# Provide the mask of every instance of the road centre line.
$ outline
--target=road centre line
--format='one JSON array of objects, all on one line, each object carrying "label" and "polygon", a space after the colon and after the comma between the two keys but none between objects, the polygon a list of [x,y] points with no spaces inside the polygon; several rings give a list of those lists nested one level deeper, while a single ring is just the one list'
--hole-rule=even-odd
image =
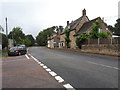
[{"label": "road centre line", "polygon": [[104,67],[111,68],[118,70],[120,70],[119,68],[106,65],[102,64],[96,63],[90,61],[86,61],[89,63],[102,66]]},{"label": "road centre line", "polygon": [[25,55],[27,59],[30,59],[26,53]]}]

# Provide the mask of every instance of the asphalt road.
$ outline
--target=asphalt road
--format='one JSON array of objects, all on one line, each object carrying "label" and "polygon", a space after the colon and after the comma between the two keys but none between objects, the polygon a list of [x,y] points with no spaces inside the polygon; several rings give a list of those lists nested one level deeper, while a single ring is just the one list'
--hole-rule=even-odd
[{"label": "asphalt road", "polygon": [[71,84],[74,88],[118,88],[118,69],[119,71],[118,64],[118,60],[114,57],[111,56],[95,55],[86,54],[70,52],[58,50],[54,50],[43,47],[33,47],[29,49],[29,53],[39,60],[45,64],[59,75],[67,82]]}]

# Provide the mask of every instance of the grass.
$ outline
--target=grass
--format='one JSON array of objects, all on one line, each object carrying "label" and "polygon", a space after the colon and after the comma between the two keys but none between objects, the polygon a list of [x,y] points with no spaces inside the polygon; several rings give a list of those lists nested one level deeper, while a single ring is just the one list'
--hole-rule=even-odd
[{"label": "grass", "polygon": [[0,57],[3,57],[7,55],[7,51],[3,50],[1,51],[0,52]]}]

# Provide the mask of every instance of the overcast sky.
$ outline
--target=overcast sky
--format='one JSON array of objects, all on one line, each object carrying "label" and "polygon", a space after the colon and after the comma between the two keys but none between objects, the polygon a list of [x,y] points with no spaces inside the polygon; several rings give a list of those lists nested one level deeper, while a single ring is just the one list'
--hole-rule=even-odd
[{"label": "overcast sky", "polygon": [[76,19],[82,16],[82,11],[85,7],[87,15],[90,20],[100,16],[101,18],[104,17],[105,22],[110,25],[114,25],[115,22],[118,17],[118,4],[119,0],[1,0],[0,3],[0,24],[5,30],[5,17],[9,18],[8,19],[8,28],[9,32],[13,30],[11,29],[18,26],[22,28],[24,33],[27,34],[31,34],[35,37],[38,33],[44,29],[45,29],[52,26],[57,26],[61,25],[65,27],[66,25],[66,21],[71,21]]}]

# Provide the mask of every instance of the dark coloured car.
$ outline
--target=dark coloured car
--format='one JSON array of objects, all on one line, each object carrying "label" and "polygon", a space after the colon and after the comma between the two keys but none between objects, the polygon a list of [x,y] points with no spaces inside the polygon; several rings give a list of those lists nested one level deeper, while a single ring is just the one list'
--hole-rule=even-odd
[{"label": "dark coloured car", "polygon": [[26,48],[19,46],[14,46],[16,47],[11,47],[8,51],[8,56],[15,55],[22,55],[26,54],[27,51]]}]

